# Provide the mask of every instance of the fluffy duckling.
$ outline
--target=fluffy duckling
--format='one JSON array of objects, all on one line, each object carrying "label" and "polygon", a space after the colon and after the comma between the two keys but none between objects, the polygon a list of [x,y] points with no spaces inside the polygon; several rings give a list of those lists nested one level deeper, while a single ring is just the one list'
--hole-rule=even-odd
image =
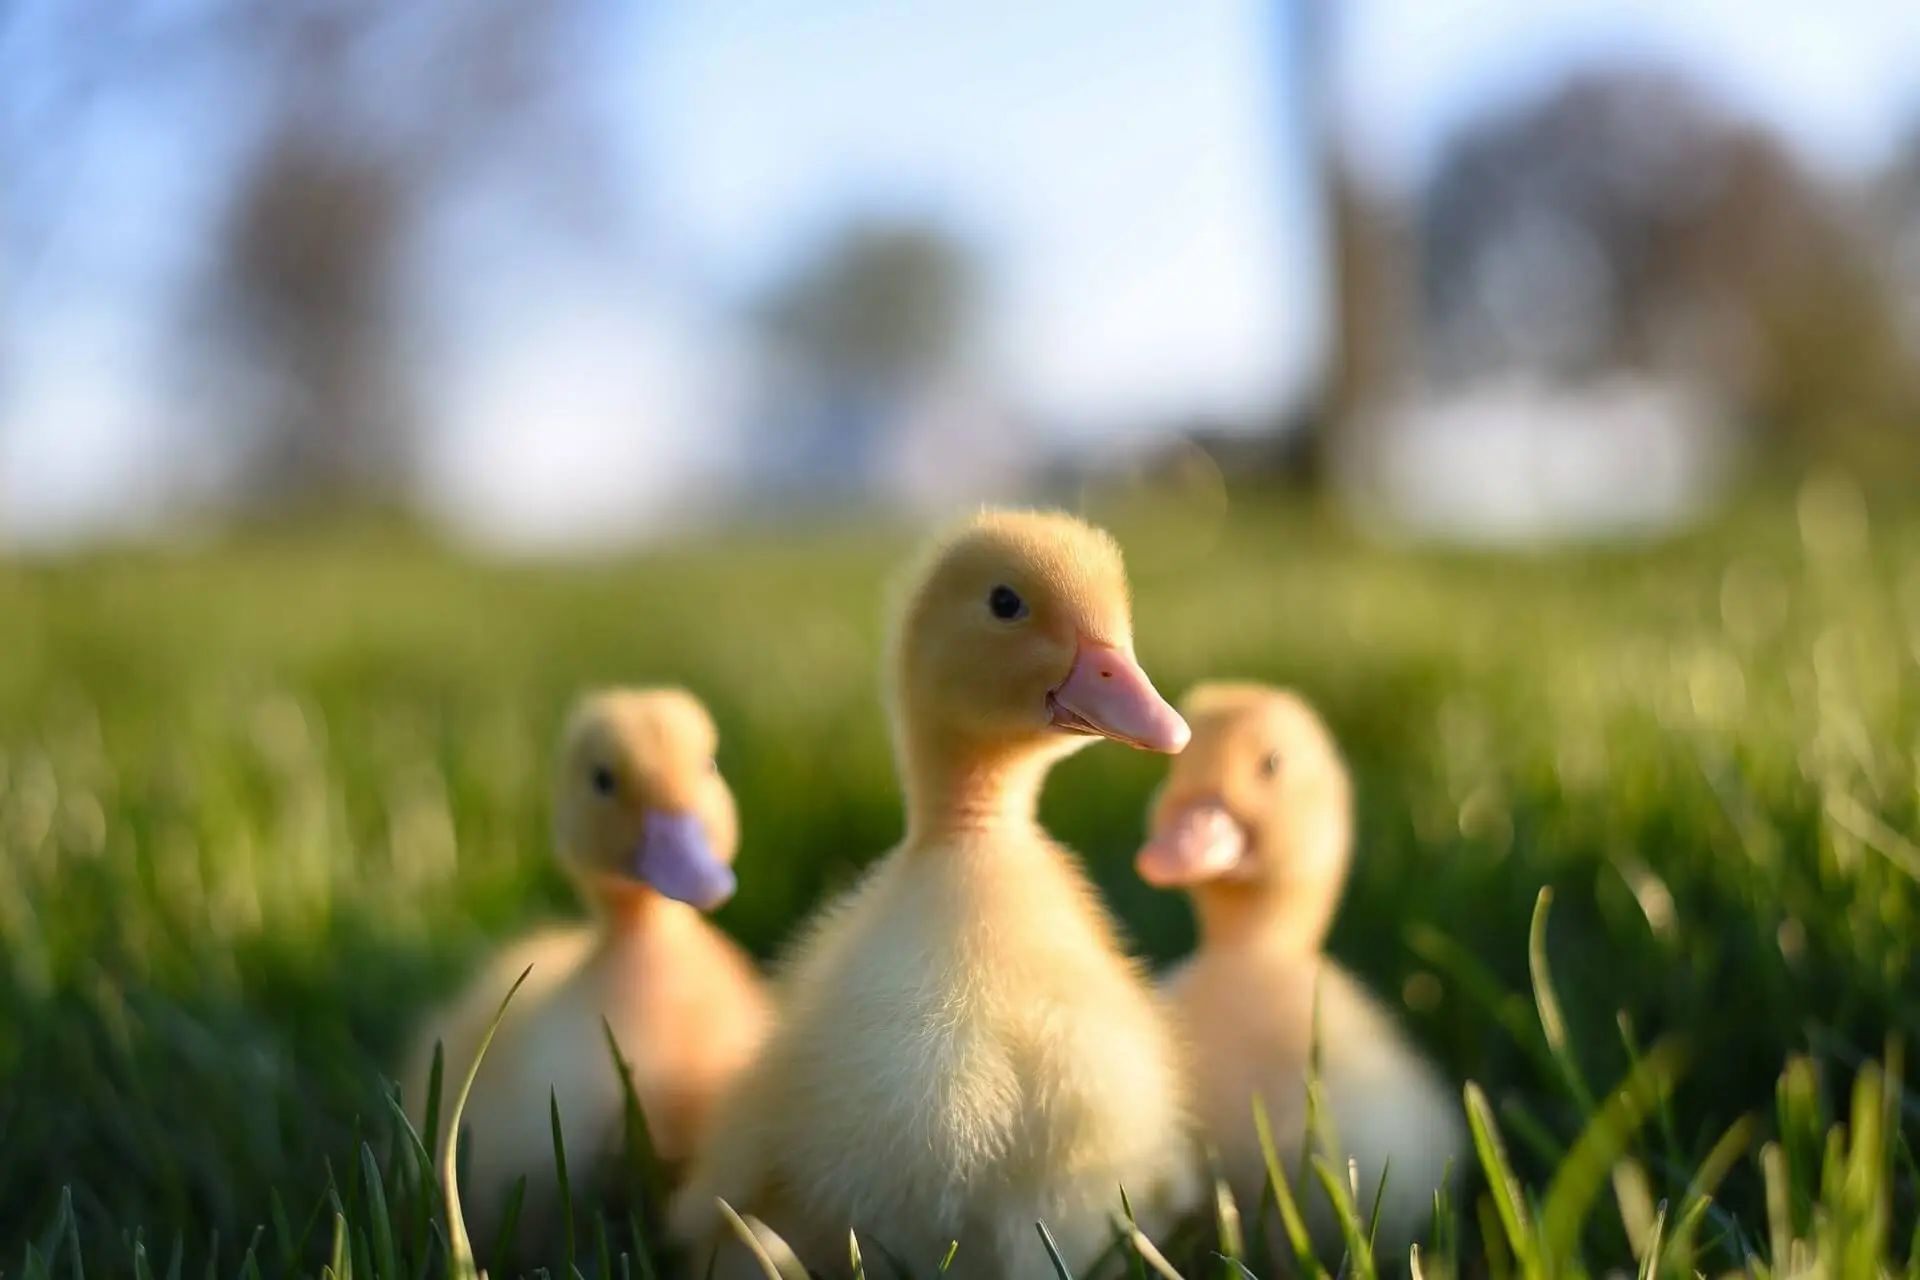
[{"label": "fluffy duckling", "polygon": [[[1340,1151],[1332,1164],[1344,1172],[1347,1156],[1357,1162],[1362,1222],[1367,1219],[1383,1167],[1391,1160],[1377,1243],[1383,1258],[1403,1252],[1430,1219],[1433,1192],[1465,1153],[1458,1095],[1405,1037],[1385,1007],[1321,951],[1344,886],[1352,850],[1351,783],[1332,736],[1309,704],[1289,691],[1251,684],[1213,683],[1195,688],[1180,704],[1194,734],[1151,806],[1151,837],[1136,858],[1137,871],[1151,884],[1188,890],[1200,924],[1200,946],[1164,980],[1193,1050],[1196,1108],[1242,1211],[1252,1214],[1267,1181],[1251,1108],[1256,1093],[1266,1106],[1279,1152],[1291,1174],[1305,1138],[1308,1070],[1317,979],[1320,1077]],[[1293,1186],[1320,1247],[1338,1252],[1338,1224],[1316,1178],[1307,1188]],[[1282,1241],[1276,1215],[1267,1239]]]},{"label": "fluffy duckling", "polygon": [[951,1276],[1037,1279],[1055,1274],[1034,1224],[1043,1220],[1069,1264],[1082,1270],[1108,1245],[1123,1186],[1149,1234],[1197,1201],[1202,1185],[1170,1020],[1072,856],[1046,836],[1036,817],[1037,798],[1052,764],[1100,736],[1159,753],[1180,751],[1189,731],[1134,658],[1127,584],[1119,549],[1109,536],[1061,513],[984,511],[933,545],[896,620],[889,657],[890,717],[906,807],[905,839],[810,926],[782,972],[780,1024],[738,1083],[671,1214],[697,1275],[717,1246],[721,1276],[759,1276],[718,1216],[716,1197],[771,1227],[816,1274],[847,1274],[849,1228],[858,1231],[868,1275],[889,1275],[888,1258],[915,1274],[930,1275],[957,1240]]},{"label": "fluffy duckling", "polygon": [[548,1090],[557,1094],[571,1179],[584,1187],[619,1154],[625,1093],[606,1042],[603,1016],[621,1048],[656,1149],[669,1167],[688,1158],[708,1124],[715,1095],[757,1049],[770,1019],[770,1007],[750,958],[700,915],[732,896],[738,831],[733,795],[714,764],[717,731],[701,702],[679,689],[606,690],[584,698],[571,715],[560,750],[555,817],[556,854],[599,919],[594,925],[549,930],[512,946],[449,1008],[421,1029],[402,1079],[411,1121],[420,1128],[435,1042],[443,1046],[445,1077],[441,1122],[492,1018],[513,981],[532,964],[481,1064],[466,1111],[467,1191],[463,1202],[476,1243],[490,1243],[505,1193],[522,1174],[528,1181],[521,1236],[540,1240],[557,1208]]}]

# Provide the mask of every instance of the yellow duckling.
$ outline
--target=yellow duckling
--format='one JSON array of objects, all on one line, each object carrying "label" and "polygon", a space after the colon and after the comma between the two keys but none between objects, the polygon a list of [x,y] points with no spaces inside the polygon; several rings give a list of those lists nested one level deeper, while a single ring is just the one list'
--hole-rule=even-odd
[{"label": "yellow duckling", "polygon": [[1149,1234],[1197,1201],[1201,1184],[1170,1021],[1075,861],[1038,826],[1036,802],[1052,764],[1101,735],[1150,751],[1179,752],[1189,732],[1134,659],[1127,584],[1118,546],[1105,534],[1061,513],[983,511],[934,545],[893,628],[889,705],[906,806],[906,838],[807,930],[783,973],[780,1024],[732,1093],[671,1214],[697,1275],[718,1246],[721,1276],[759,1275],[719,1218],[716,1197],[767,1224],[818,1274],[847,1274],[849,1229],[857,1230],[869,1276],[891,1274],[886,1259],[928,1276],[957,1240],[952,1277],[1039,1278],[1055,1275],[1034,1224],[1043,1220],[1068,1263],[1082,1270],[1109,1244],[1123,1186]]},{"label": "yellow duckling", "polygon": [[547,931],[512,946],[450,1007],[421,1028],[403,1077],[403,1096],[416,1129],[421,1127],[435,1041],[444,1047],[442,1123],[489,1022],[513,981],[532,964],[481,1064],[466,1113],[464,1209],[476,1245],[490,1244],[505,1194],[519,1176],[528,1177],[521,1238],[543,1239],[558,1207],[548,1090],[557,1094],[571,1182],[583,1188],[620,1152],[625,1094],[601,1024],[605,1017],[626,1061],[657,1152],[669,1166],[687,1159],[709,1122],[715,1096],[756,1050],[770,1020],[770,1005],[749,957],[700,916],[732,896],[738,829],[733,795],[713,762],[717,733],[704,706],[678,689],[606,690],[583,699],[569,719],[560,754],[555,816],[556,854],[600,919],[597,924]]},{"label": "yellow duckling", "polygon": [[[1352,786],[1332,736],[1313,708],[1292,692],[1254,684],[1210,683],[1194,688],[1180,704],[1194,737],[1152,803],[1150,839],[1136,857],[1136,870],[1150,884],[1188,889],[1200,923],[1200,947],[1163,984],[1179,1013],[1193,1052],[1195,1104],[1240,1207],[1250,1215],[1267,1181],[1251,1101],[1262,1098],[1284,1166],[1293,1174],[1307,1127],[1307,1081],[1317,980],[1320,1078],[1340,1150],[1331,1162],[1344,1179],[1349,1156],[1357,1163],[1361,1222],[1367,1221],[1383,1167],[1391,1162],[1376,1242],[1382,1258],[1403,1252],[1431,1217],[1433,1193],[1465,1151],[1458,1096],[1402,1033],[1385,1007],[1321,951],[1346,880],[1352,845]],[[1321,1248],[1338,1252],[1338,1225],[1317,1178],[1307,1188],[1291,1184]],[[1266,1236],[1277,1244],[1284,1239],[1273,1216]]]}]

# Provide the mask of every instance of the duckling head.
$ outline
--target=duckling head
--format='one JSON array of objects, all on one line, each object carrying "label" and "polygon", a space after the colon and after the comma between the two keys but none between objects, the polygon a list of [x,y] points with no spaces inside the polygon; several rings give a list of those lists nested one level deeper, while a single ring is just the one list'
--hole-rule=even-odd
[{"label": "duckling head", "polygon": [[604,690],[587,695],[575,707],[562,738],[556,796],[555,841],[558,859],[591,898],[610,906],[666,897],[708,911],[726,901],[736,889],[732,866],[738,843],[738,821],[733,796],[714,760],[718,731],[701,701],[680,689]]},{"label": "duckling head", "polygon": [[1151,885],[1189,890],[1208,936],[1251,928],[1267,939],[1303,950],[1317,950],[1325,939],[1345,883],[1351,852],[1352,803],[1350,778],[1329,729],[1306,701],[1288,690],[1246,683],[1207,683],[1190,690],[1180,707],[1192,724],[1192,743],[1174,764],[1150,806],[1149,839],[1136,856],[1136,871]]},{"label": "duckling head", "polygon": [[935,543],[919,567],[893,635],[892,667],[896,717],[911,744],[941,743],[982,757],[1014,752],[1060,756],[1101,736],[1151,751],[1178,753],[1186,744],[1189,729],[1177,711],[1161,697],[1134,656],[1129,592],[1120,550],[1110,536],[1064,513],[986,509],[966,520]]}]

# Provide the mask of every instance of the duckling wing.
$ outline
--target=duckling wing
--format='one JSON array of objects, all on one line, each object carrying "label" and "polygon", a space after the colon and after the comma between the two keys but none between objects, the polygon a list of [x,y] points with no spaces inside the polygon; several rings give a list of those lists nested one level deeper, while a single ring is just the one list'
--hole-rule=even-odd
[{"label": "duckling wing", "polygon": [[544,931],[516,941],[490,959],[481,973],[452,1000],[423,1021],[414,1038],[401,1072],[402,1103],[409,1120],[424,1139],[425,1106],[436,1045],[443,1060],[440,1113],[442,1121],[488,1027],[515,981],[532,967],[502,1021],[503,1034],[580,966],[594,943],[594,931],[585,927],[565,927]]},{"label": "duckling wing", "polygon": [[1369,1206],[1383,1169],[1387,1170],[1386,1204],[1382,1208],[1382,1232],[1391,1237],[1416,1228],[1430,1212],[1433,1191],[1443,1182],[1449,1160],[1458,1166],[1465,1149],[1465,1130],[1458,1097],[1381,1000],[1341,967],[1326,961],[1321,981],[1322,1077],[1340,1146],[1356,1163],[1364,1195]]}]

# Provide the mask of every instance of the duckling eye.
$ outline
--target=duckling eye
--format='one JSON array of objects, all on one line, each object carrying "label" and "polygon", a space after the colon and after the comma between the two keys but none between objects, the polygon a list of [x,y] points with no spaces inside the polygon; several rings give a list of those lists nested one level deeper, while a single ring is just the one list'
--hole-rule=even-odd
[{"label": "duckling eye", "polygon": [[591,782],[595,791],[602,796],[612,796],[616,789],[616,780],[611,770],[604,766],[595,766],[591,773]]},{"label": "duckling eye", "polygon": [[1261,777],[1269,779],[1277,777],[1281,771],[1282,760],[1280,752],[1276,751],[1270,753],[1261,761]]},{"label": "duckling eye", "polygon": [[990,592],[988,598],[989,609],[995,618],[1002,621],[1015,621],[1025,617],[1029,611],[1027,605],[1013,589],[1004,585],[997,585]]}]

